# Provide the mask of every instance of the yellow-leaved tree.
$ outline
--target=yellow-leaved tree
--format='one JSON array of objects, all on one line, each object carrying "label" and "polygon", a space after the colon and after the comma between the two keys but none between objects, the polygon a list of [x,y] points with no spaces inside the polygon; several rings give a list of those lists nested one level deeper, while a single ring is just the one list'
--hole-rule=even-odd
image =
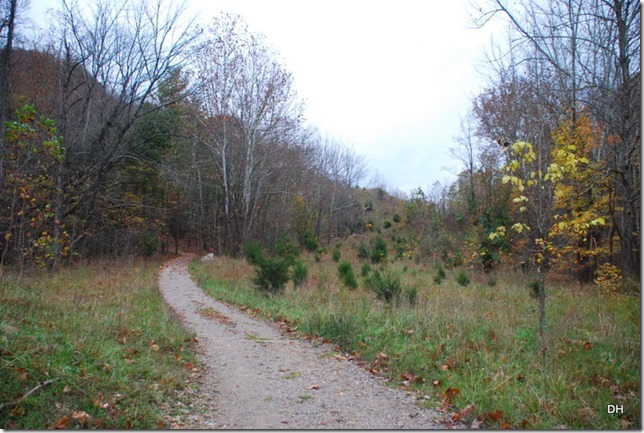
[{"label": "yellow-leaved tree", "polygon": [[539,301],[539,350],[545,357],[546,351],[546,276],[555,262],[569,252],[571,242],[575,242],[582,232],[606,224],[605,218],[592,214],[578,214],[570,212],[570,205],[576,198],[577,191],[571,190],[570,185],[576,178],[586,175],[585,171],[589,170],[589,160],[583,155],[578,145],[564,134],[559,137],[555,136],[555,144],[548,150],[536,152],[533,144],[519,140],[505,149],[508,154],[507,164],[502,168],[503,173],[502,183],[512,185],[512,199],[517,208],[516,218],[512,227],[500,226],[490,236],[491,240],[501,236],[521,235],[528,238],[532,260],[531,267],[535,274],[532,288]]}]

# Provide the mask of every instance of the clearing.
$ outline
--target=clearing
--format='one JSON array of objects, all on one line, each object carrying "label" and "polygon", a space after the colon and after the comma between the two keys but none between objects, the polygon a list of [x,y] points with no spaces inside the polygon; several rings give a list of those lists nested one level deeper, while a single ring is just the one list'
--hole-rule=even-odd
[{"label": "clearing", "polygon": [[198,394],[201,410],[182,419],[173,420],[173,427],[196,429],[208,428],[241,429],[420,429],[445,428],[450,423],[444,419],[445,415],[418,406],[418,396],[386,386],[383,380],[373,375],[350,360],[334,352],[331,346],[299,339],[279,329],[277,325],[253,317],[207,296],[192,280],[187,269],[190,258],[183,256],[165,263],[159,275],[159,286],[167,302],[187,328],[195,333],[201,347],[205,367]]}]

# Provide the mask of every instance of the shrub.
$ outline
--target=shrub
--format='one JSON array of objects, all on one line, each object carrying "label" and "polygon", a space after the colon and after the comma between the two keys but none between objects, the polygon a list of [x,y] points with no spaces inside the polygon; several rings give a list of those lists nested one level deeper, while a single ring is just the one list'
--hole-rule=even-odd
[{"label": "shrub", "polygon": [[294,284],[294,287],[299,287],[306,279],[308,275],[308,269],[304,263],[300,260],[296,260],[292,266],[291,274],[291,278]]},{"label": "shrub", "polygon": [[291,254],[287,254],[284,249],[276,248],[282,254],[275,257],[266,257],[260,246],[255,242],[249,242],[244,249],[244,254],[249,264],[254,265],[256,274],[253,281],[259,290],[265,293],[278,294],[282,292],[286,283],[290,280],[289,269],[294,260]]},{"label": "shrub", "polygon": [[244,255],[249,264],[255,266],[259,264],[264,258],[262,250],[259,244],[253,241],[251,241],[245,245],[244,251]]},{"label": "shrub", "polygon": [[385,221],[384,222],[384,226],[383,224],[384,229],[388,229],[391,228],[392,224],[391,221],[387,220]]},{"label": "shrub", "polygon": [[309,233],[306,233],[303,240],[302,245],[307,251],[312,252],[316,251],[317,250],[319,246],[318,242],[315,238],[314,236]]},{"label": "shrub", "polygon": [[395,214],[393,217],[393,222],[398,223],[400,223],[402,220],[401,216],[399,214]]},{"label": "shrub", "polygon": [[332,260],[336,262],[338,262],[339,261],[341,257],[341,253],[339,248],[336,246],[333,251],[332,254]]},{"label": "shrub", "polygon": [[484,272],[487,273],[494,269],[497,259],[496,255],[485,248],[481,248],[480,253],[481,264]]},{"label": "shrub", "polygon": [[340,278],[345,286],[351,290],[356,289],[358,286],[357,280],[353,271],[352,266],[349,262],[345,261],[338,265],[338,271]]},{"label": "shrub", "polygon": [[274,255],[282,258],[290,264],[294,263],[296,258],[299,257],[300,253],[298,247],[285,237],[280,240],[274,247]]},{"label": "shrub", "polygon": [[262,258],[261,261],[256,264],[256,276],[253,281],[258,288],[264,293],[279,294],[283,292],[285,285],[289,280],[289,272],[290,262],[284,258],[278,257],[274,257],[270,258]]},{"label": "shrub", "polygon": [[389,304],[394,300],[398,299],[402,290],[402,287],[399,275],[390,272],[382,273],[378,270],[375,270],[369,277],[365,278],[365,285],[376,294],[377,298]]},{"label": "shrub", "polygon": [[138,244],[138,248],[142,255],[149,257],[153,255],[158,249],[159,243],[157,237],[154,233],[149,232],[145,232],[139,235]]},{"label": "shrub", "polygon": [[381,237],[377,237],[374,242],[374,245],[371,254],[370,258],[372,263],[379,263],[385,261],[387,254],[387,245],[385,241]]},{"label": "shrub", "polygon": [[456,276],[456,280],[459,285],[463,286],[467,286],[470,282],[468,275],[463,271],[460,271]]},{"label": "shrub", "polygon": [[542,282],[538,279],[537,278],[533,278],[528,284],[529,293],[532,298],[538,299],[540,294],[543,287]]},{"label": "shrub", "polygon": [[441,282],[445,279],[446,275],[444,268],[440,265],[438,265],[437,272],[434,277],[433,279],[436,284],[441,284]]}]

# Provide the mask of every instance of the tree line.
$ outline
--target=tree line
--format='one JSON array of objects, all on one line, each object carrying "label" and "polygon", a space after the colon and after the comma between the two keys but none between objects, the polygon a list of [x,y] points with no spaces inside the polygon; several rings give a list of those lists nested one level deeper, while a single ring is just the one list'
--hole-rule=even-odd
[{"label": "tree line", "polygon": [[2,264],[36,262],[43,266],[54,266],[70,256],[117,255],[177,250],[181,241],[197,249],[237,255],[250,238],[270,243],[288,234],[302,241],[348,234],[360,213],[360,203],[355,191],[366,170],[363,159],[349,147],[319,133],[303,119],[303,105],[293,87],[293,79],[264,38],[249,31],[240,16],[221,14],[206,29],[195,26],[182,6],[161,1],[100,1],[88,4],[65,0],[47,35],[32,49],[13,47],[21,1],[3,2],[1,122],[4,126],[0,162],[0,230],[3,235],[0,250]]},{"label": "tree line", "polygon": [[[358,185],[366,173],[365,161],[349,147],[316,131],[303,116],[303,103],[293,88],[293,77],[261,34],[251,32],[240,16],[221,14],[203,29],[195,25],[181,5],[140,0],[99,1],[83,7],[78,1],[65,0],[49,30],[29,50],[24,40],[15,48],[20,35],[20,0],[3,2],[0,32],[0,122],[2,126],[0,164],[0,259],[2,264],[35,262],[51,267],[70,257],[177,251],[180,241],[201,250],[238,255],[250,240],[272,245],[286,235],[303,245],[363,230],[363,214],[370,206]],[[535,266],[562,267],[584,280],[614,275],[639,276],[641,207],[640,4],[633,0],[525,0],[518,2],[488,0],[473,10],[479,26],[493,20],[505,20],[508,39],[488,51],[489,83],[473,100],[451,153],[465,166],[455,183],[435,188],[428,195],[420,189],[405,197],[405,222],[417,236],[409,241],[422,254],[453,261],[471,260],[487,272],[508,255],[523,266]]]}]

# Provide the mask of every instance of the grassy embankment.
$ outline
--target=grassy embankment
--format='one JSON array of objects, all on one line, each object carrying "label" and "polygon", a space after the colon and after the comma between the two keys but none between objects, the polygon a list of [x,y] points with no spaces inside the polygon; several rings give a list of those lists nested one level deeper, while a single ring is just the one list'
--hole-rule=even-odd
[{"label": "grassy embankment", "polygon": [[130,266],[114,263],[65,269],[53,274],[38,272],[19,279],[10,275],[4,276],[0,290],[0,405],[4,405],[0,412],[0,428],[16,429],[77,428],[151,428],[168,427],[163,421],[176,410],[168,403],[176,398],[175,390],[184,388],[193,374],[194,340],[171,316],[156,286],[156,274],[160,261],[150,261]]},{"label": "grassy embankment", "polygon": [[[594,286],[562,285],[551,287],[548,308],[548,354],[545,361],[537,353],[537,304],[526,288],[528,278],[519,272],[487,276],[470,274],[471,284],[462,287],[455,280],[460,270],[447,271],[446,279],[439,284],[433,280],[437,271],[407,262],[389,263],[388,268],[400,272],[403,286],[417,289],[414,303],[413,290],[405,291],[398,305],[386,306],[362,285],[354,291],[344,288],[338,277],[337,266],[327,255],[318,263],[311,256],[304,259],[309,269],[308,280],[296,290],[289,286],[283,295],[270,297],[260,294],[252,285],[253,269],[243,261],[221,258],[214,262],[192,264],[192,272],[203,288],[215,298],[245,307],[263,316],[285,321],[300,332],[330,340],[346,352],[365,362],[366,368],[387,372],[393,384],[409,387],[431,397],[428,406],[448,411],[456,419],[490,428],[528,428],[619,429],[640,427],[640,298],[635,296],[605,294]],[[623,406],[623,414],[608,414],[608,405]],[[353,259],[353,267],[360,280],[360,262]]]}]

